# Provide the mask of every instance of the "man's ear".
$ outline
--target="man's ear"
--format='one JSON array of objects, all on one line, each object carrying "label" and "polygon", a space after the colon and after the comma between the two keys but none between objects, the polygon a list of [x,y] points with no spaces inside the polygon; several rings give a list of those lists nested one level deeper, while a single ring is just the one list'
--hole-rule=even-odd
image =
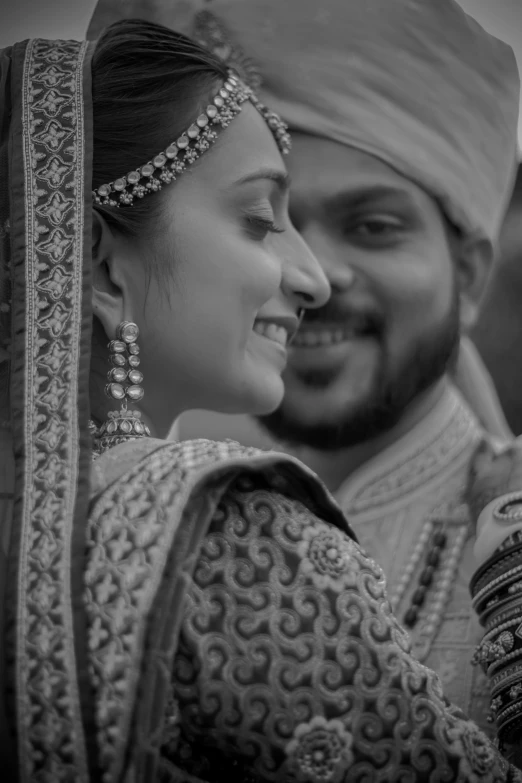
[{"label": "man's ear", "polygon": [[489,240],[473,238],[458,239],[453,250],[453,254],[456,271],[456,282],[458,287],[460,302],[460,320],[463,333],[467,333],[475,324],[478,318],[481,302],[485,293],[492,269],[494,253],[493,246]]},{"label": "man's ear", "polygon": [[116,239],[113,232],[104,217],[93,209],[92,234],[92,274],[93,292],[92,296],[93,312],[101,323],[109,340],[114,339],[118,325],[124,320],[124,291],[123,282],[120,278],[117,255],[118,251]]}]

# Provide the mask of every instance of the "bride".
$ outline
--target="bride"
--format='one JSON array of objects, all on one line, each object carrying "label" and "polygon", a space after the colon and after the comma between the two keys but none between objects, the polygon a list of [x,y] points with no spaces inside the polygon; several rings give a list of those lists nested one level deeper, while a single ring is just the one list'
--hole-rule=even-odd
[{"label": "bride", "polygon": [[0,53],[0,182],[0,279],[2,431],[2,565],[4,619],[2,689],[6,695],[1,746],[7,779],[27,782],[278,781],[502,781],[522,779],[479,730],[445,700],[437,677],[411,657],[408,638],[391,613],[381,569],[359,549],[344,516],[312,473],[291,457],[228,443],[163,441],[174,418],[188,408],[211,408],[228,412],[268,412],[280,404],[287,345],[296,331],[301,308],[321,306],[329,295],[327,281],[287,216],[288,183],[281,155],[290,147],[286,128],[222,62],[181,35],[151,24],[129,21],[112,26],[95,45],[37,40],[18,44]]}]

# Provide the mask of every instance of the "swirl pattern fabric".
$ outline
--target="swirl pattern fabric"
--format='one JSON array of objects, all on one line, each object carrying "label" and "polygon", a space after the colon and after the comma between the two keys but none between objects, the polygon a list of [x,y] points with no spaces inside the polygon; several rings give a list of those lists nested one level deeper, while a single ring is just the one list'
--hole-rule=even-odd
[{"label": "swirl pattern fabric", "polygon": [[239,471],[257,470],[269,476],[273,487],[281,485],[320,517],[352,536],[345,519],[324,488],[297,460],[280,454],[264,452],[235,443],[200,440],[173,443],[147,438],[143,442],[122,444],[99,457],[93,464],[91,487],[94,494],[87,529],[87,567],[85,573],[85,608],[88,624],[89,674],[95,701],[96,742],[104,783],[118,781],[128,766],[132,767],[132,783],[157,781],[158,740],[168,709],[166,687],[170,681],[170,669],[177,647],[184,602],[201,545],[222,495]]},{"label": "swirl pattern fabric", "polygon": [[206,781],[309,781],[313,783],[371,781],[503,781],[516,778],[486,736],[456,708],[448,709],[437,676],[411,656],[409,637],[394,619],[386,596],[383,572],[347,535],[315,516],[305,505],[270,487],[266,477],[240,477],[219,505],[202,549],[189,591],[173,673],[170,728],[163,747],[162,780],[181,780],[179,769]]}]

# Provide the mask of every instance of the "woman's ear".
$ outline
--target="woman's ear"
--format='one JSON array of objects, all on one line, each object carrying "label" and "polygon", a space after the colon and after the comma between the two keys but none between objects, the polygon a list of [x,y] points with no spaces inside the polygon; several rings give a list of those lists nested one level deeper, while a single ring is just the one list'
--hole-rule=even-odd
[{"label": "woman's ear", "polygon": [[460,298],[460,317],[462,332],[467,333],[475,324],[479,315],[480,305],[487,287],[492,268],[494,251],[490,241],[483,239],[470,238],[458,240],[458,246],[454,250],[454,260],[456,267],[456,277]]},{"label": "woman's ear", "polygon": [[92,301],[93,313],[99,320],[102,325],[109,340],[114,339],[118,325],[124,320],[124,288],[119,272],[117,240],[113,232],[104,217],[93,209],[92,234],[92,282],[93,296]]}]

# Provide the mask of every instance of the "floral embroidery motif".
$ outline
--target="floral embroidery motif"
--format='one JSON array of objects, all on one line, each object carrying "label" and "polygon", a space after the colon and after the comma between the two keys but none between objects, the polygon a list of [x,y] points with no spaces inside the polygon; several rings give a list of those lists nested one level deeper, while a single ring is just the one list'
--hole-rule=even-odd
[{"label": "floral embroidery motif", "polygon": [[37,177],[48,182],[49,186],[56,188],[61,186],[70,169],[60,157],[56,156],[50,159],[45,165],[36,171]]},{"label": "floral embroidery motif", "polygon": [[33,136],[34,141],[40,142],[51,152],[55,152],[60,149],[65,139],[70,137],[71,134],[64,130],[60,124],[54,120],[52,120],[47,125],[43,131]]},{"label": "floral embroidery motif", "polygon": [[316,716],[308,723],[300,724],[294,732],[294,739],[288,744],[286,751],[290,762],[289,766],[297,767],[297,779],[317,783],[336,783],[343,779],[353,760],[351,749],[353,742],[353,737],[344,727],[340,720],[326,720],[321,716]]},{"label": "floral embroidery motif", "polygon": [[48,240],[39,244],[37,249],[49,256],[56,262],[62,261],[66,251],[72,244],[72,239],[61,229],[58,228],[53,230]]},{"label": "floral embroidery motif", "polygon": [[42,367],[48,368],[53,373],[57,373],[62,365],[68,354],[67,350],[63,344],[58,340],[56,340],[47,354],[43,356],[40,363]]},{"label": "floral embroidery motif", "polygon": [[[53,337],[59,337],[67,326],[67,323],[70,318],[70,312],[58,302],[51,311],[49,316],[41,320],[41,325],[51,333]],[[60,384],[54,378],[51,384],[53,385]]]},{"label": "floral embroidery motif", "polygon": [[480,783],[490,775],[499,765],[499,754],[491,741],[470,722],[464,722],[457,728],[450,730],[449,734],[452,742],[452,746],[460,755],[459,771],[466,783]]},{"label": "floral embroidery motif", "polygon": [[53,225],[57,226],[62,223],[65,215],[74,205],[74,201],[71,199],[66,199],[61,192],[58,191],[53,193],[47,202],[36,210],[39,215],[50,220]]},{"label": "floral embroidery motif", "polygon": [[44,280],[38,285],[38,289],[51,295],[55,299],[61,299],[64,293],[64,291],[70,282],[70,276],[60,267],[56,267],[50,277]]},{"label": "floral embroidery motif", "polygon": [[56,117],[59,113],[63,111],[64,106],[70,103],[71,99],[70,97],[59,93],[52,88],[42,99],[34,103],[34,109],[43,111],[47,116]]},{"label": "floral embroidery motif", "polygon": [[[81,331],[83,273],[82,242],[84,156],[82,74],[86,45],[74,42],[33,40],[26,47],[23,92],[24,173],[26,185],[26,257],[16,261],[23,264],[29,291],[48,293],[52,297],[28,297],[25,315],[26,352],[32,357],[25,380],[25,467],[32,490],[24,499],[19,518],[22,539],[18,569],[23,578],[19,586],[17,616],[18,753],[21,783],[68,781],[88,783],[88,774],[74,650],[70,642],[73,637],[72,607],[68,601],[72,526],[75,504],[75,488],[70,475],[77,475],[79,459],[77,389],[69,380],[77,376],[77,348]],[[75,262],[48,275],[50,256],[54,262],[62,259],[67,248]],[[67,179],[71,187],[69,200],[51,191]],[[69,148],[61,147],[67,138]],[[68,296],[66,307],[60,301]],[[46,125],[50,114],[55,119]]]},{"label": "floral embroidery motif", "polygon": [[66,429],[63,423],[59,418],[51,417],[50,420],[49,425],[45,431],[40,434],[38,439],[39,443],[43,444],[47,451],[52,452],[56,450]]},{"label": "floral embroidery motif", "polygon": [[303,540],[299,547],[299,554],[303,559],[301,563],[301,568],[304,573],[309,574],[316,585],[321,589],[330,588],[340,593],[346,587],[354,585],[356,581],[352,551],[346,538],[336,528],[326,529],[318,529],[312,526],[304,531]]},{"label": "floral embroidery motif", "polygon": [[34,76],[32,81],[35,83],[43,83],[48,88],[56,87],[67,77],[63,70],[52,66],[50,66],[41,73]]}]

